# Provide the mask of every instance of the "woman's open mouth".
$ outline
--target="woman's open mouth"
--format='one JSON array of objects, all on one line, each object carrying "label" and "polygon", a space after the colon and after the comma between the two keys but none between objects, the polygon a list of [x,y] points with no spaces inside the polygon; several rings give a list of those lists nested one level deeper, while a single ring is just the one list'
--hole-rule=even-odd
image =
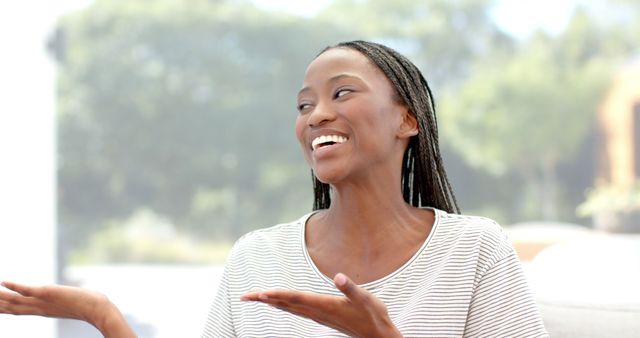
[{"label": "woman's open mouth", "polygon": [[324,146],[327,146],[335,144],[341,144],[347,141],[349,139],[348,138],[338,135],[324,135],[317,137],[313,140],[311,144],[312,150],[316,150]]}]

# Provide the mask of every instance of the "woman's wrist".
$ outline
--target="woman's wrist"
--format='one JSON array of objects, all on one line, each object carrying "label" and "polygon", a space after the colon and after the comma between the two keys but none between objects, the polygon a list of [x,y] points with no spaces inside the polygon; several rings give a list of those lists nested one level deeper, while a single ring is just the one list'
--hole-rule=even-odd
[{"label": "woman's wrist", "polygon": [[107,298],[104,297],[98,301],[92,316],[88,321],[98,329],[105,338],[135,338],[137,337],[124,318],[122,314],[116,306]]},{"label": "woman's wrist", "polygon": [[394,326],[388,330],[385,334],[380,336],[380,337],[393,338],[403,338],[403,336],[399,330]]},{"label": "woman's wrist", "polygon": [[383,324],[377,325],[377,329],[372,332],[367,333],[362,337],[373,338],[403,338],[403,335],[391,321],[392,320],[388,319]]}]

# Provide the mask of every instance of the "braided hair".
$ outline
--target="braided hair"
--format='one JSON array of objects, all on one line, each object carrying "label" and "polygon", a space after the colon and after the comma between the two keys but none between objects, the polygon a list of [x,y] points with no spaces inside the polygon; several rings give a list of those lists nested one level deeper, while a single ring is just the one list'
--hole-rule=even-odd
[{"label": "braided hair", "polygon": [[[394,87],[394,99],[406,105],[418,122],[419,133],[411,138],[403,157],[401,186],[404,200],[413,206],[418,207],[429,206],[452,213],[459,213],[460,211],[447,176],[439,150],[437,124],[432,93],[427,82],[418,68],[404,56],[392,49],[383,45],[371,42],[358,40],[347,42],[343,42],[331,47],[325,48],[319,55],[330,49],[337,48],[346,48],[356,50],[364,55],[384,73]],[[314,197],[313,210],[329,208],[331,202],[329,185],[318,180],[312,170]]]}]

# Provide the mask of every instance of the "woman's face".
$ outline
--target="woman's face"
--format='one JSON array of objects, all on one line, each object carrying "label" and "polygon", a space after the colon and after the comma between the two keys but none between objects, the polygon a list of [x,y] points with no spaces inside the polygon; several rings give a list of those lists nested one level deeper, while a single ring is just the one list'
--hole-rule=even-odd
[{"label": "woman's face", "polygon": [[390,82],[383,73],[362,54],[352,49],[344,48],[333,48],[319,55],[309,66],[306,71],[303,86],[298,95],[297,103],[299,114],[296,123],[296,134],[306,159],[320,181],[331,184],[337,183],[345,179],[373,175],[399,174],[402,158],[410,136],[417,134],[415,119],[410,115],[406,106],[393,99],[394,92]]}]

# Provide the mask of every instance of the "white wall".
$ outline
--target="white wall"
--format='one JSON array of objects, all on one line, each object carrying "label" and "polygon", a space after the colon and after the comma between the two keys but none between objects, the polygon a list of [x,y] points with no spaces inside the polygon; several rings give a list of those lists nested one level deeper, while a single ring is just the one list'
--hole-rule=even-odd
[{"label": "white wall", "polygon": [[[54,283],[55,259],[55,178],[54,91],[54,68],[44,49],[46,37],[56,17],[56,12],[45,2],[29,0],[0,3],[0,279],[39,284]],[[55,337],[55,321],[49,318],[0,316],[0,337],[38,337],[42,338]]]}]

